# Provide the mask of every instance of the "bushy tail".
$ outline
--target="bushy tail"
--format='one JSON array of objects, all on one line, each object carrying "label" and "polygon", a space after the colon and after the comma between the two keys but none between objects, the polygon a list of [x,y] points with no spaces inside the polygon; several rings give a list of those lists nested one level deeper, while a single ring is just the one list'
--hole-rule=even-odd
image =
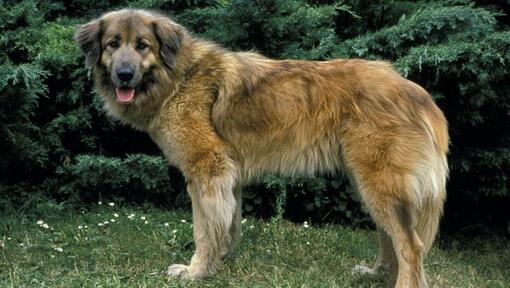
[{"label": "bushy tail", "polygon": [[438,228],[440,219],[443,213],[443,209],[446,196],[446,183],[448,175],[448,166],[446,157],[449,142],[446,119],[440,110],[434,105],[434,109],[429,111],[426,123],[434,147],[430,152],[432,156],[427,166],[424,170],[419,180],[422,195],[425,195],[421,204],[420,214],[417,220],[416,230],[424,245],[424,253],[428,252],[434,241]]},{"label": "bushy tail", "polygon": [[436,198],[429,201],[423,206],[416,227],[416,231],[423,243],[423,249],[424,255],[428,252],[432,245],[435,239],[438,230],[440,218],[442,217],[445,195],[445,190],[442,191],[438,191],[440,195]]}]

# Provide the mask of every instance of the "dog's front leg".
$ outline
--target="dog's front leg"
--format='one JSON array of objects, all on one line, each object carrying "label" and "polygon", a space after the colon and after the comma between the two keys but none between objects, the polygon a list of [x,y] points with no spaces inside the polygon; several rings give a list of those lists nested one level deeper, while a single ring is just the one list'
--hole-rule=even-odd
[{"label": "dog's front leg", "polygon": [[212,152],[207,154],[193,164],[191,168],[185,172],[188,183],[187,189],[192,201],[193,217],[193,232],[196,249],[189,265],[173,264],[168,269],[168,275],[185,278],[194,279],[200,278],[214,273],[220,264],[221,258],[232,245],[232,239],[230,232],[236,208],[236,201],[233,190],[236,182],[237,171],[233,162],[226,155]]}]

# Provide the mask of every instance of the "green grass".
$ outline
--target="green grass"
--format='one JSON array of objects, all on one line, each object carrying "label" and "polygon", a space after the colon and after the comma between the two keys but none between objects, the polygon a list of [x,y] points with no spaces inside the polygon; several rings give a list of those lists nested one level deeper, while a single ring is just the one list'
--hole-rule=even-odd
[{"label": "green grass", "polygon": [[[318,228],[313,225],[309,227],[284,221],[263,221],[251,218],[246,219],[243,224],[243,240],[235,257],[224,264],[217,275],[200,281],[185,281],[166,278],[162,272],[171,263],[188,263],[193,251],[191,217],[188,212],[112,206],[103,204],[85,212],[63,212],[49,209],[27,213],[14,213],[0,215],[0,287],[386,287],[385,279],[372,279],[352,274],[351,270],[357,263],[371,264],[376,256],[376,237],[374,232],[333,225]],[[425,264],[431,287],[510,287],[510,244],[506,239],[492,237],[461,242],[449,241],[447,250],[434,247]],[[37,223],[41,219],[49,228]],[[110,223],[101,226],[105,221]]]}]

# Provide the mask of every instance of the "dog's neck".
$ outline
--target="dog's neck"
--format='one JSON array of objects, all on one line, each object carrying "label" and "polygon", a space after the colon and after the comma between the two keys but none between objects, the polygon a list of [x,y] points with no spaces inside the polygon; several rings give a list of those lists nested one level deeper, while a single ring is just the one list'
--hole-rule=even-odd
[{"label": "dog's neck", "polygon": [[[116,102],[115,88],[109,83],[101,83],[105,77],[106,69],[99,67],[94,70],[96,86],[104,101],[105,110],[115,118],[137,130],[146,131],[150,130],[152,121],[156,118],[165,102],[171,100],[179,91],[181,84],[185,81],[190,81],[198,74],[208,73],[212,71],[223,74],[221,83],[207,83],[218,88],[219,97],[231,97],[234,91],[244,91],[241,93],[248,94],[257,85],[262,75],[258,71],[264,71],[256,67],[263,65],[264,57],[256,53],[242,52],[238,53],[229,51],[218,46],[214,43],[193,37],[188,34],[184,40],[176,56],[176,66],[172,69],[165,67],[154,71],[158,83],[141,96],[142,97],[127,105]],[[245,70],[253,72],[248,75],[238,73],[238,70]],[[206,68],[203,63],[208,63]]]}]

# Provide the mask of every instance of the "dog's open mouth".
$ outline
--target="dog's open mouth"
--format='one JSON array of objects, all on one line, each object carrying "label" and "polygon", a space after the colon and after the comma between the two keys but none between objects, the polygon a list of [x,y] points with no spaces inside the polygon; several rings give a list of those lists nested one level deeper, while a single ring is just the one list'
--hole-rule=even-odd
[{"label": "dog's open mouth", "polygon": [[134,100],[135,92],[135,88],[129,87],[119,87],[121,88],[116,88],[116,93],[117,101],[124,104],[128,104],[132,102]]}]

